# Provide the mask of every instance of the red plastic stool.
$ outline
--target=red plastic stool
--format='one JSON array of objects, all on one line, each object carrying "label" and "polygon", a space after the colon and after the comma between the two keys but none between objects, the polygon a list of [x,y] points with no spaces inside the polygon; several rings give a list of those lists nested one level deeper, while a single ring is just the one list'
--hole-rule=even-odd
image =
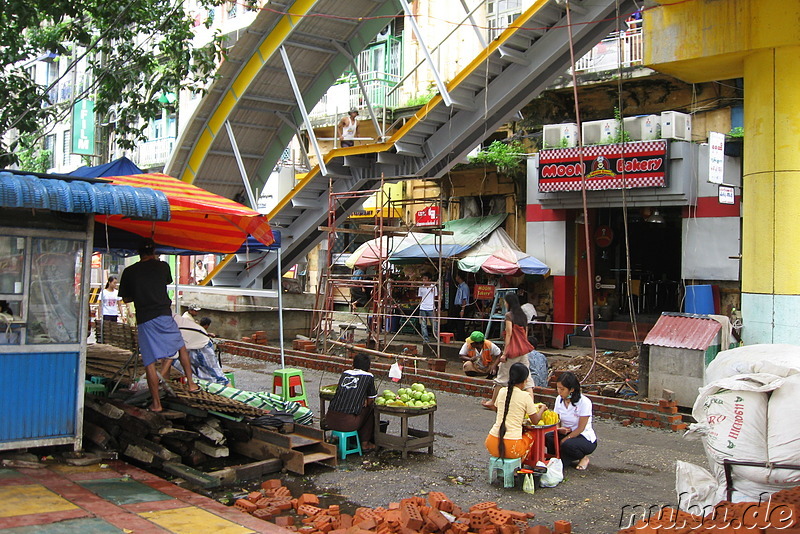
[{"label": "red plastic stool", "polygon": [[444,343],[449,344],[452,340],[454,336],[454,333],[445,332],[441,332],[439,333],[440,337]]},{"label": "red plastic stool", "polygon": [[[560,458],[560,445],[557,432],[557,425],[544,425],[540,426],[526,427],[524,431],[533,430],[535,438],[528,455],[523,462],[524,465],[535,466],[540,461],[545,464],[548,458]],[[545,435],[550,432],[554,432],[554,455],[549,455],[546,450]]]}]

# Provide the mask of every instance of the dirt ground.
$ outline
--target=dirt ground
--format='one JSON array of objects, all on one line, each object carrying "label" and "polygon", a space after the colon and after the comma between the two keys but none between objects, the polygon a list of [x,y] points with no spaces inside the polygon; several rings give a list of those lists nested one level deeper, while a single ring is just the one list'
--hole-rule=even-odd
[{"label": "dirt ground", "polygon": [[[410,454],[408,460],[402,460],[399,453],[391,451],[349,457],[336,468],[312,466],[304,477],[288,474],[282,475],[286,483],[301,490],[317,493],[330,504],[341,504],[345,509],[349,506],[385,506],[406,497],[440,490],[464,508],[483,501],[496,501],[501,507],[537,514],[531,525],[543,524],[551,527],[554,520],[565,519],[573,523],[573,532],[581,534],[611,534],[619,530],[623,507],[635,505],[663,505],[675,503],[675,469],[676,459],[706,466],[705,456],[700,441],[687,441],[678,433],[635,426],[624,427],[617,422],[594,421],[599,443],[586,473],[567,468],[565,481],[555,488],[540,488],[532,496],[518,488],[503,489],[502,484],[489,485],[487,477],[488,455],[482,443],[494,420],[494,413],[481,409],[478,398],[437,391],[438,407],[435,418],[435,442],[433,456],[423,450]],[[225,356],[224,365],[234,370],[237,387],[252,390],[270,390],[272,371],[279,365],[240,357]],[[339,375],[311,370],[303,370],[311,408],[318,412],[319,400],[316,394],[320,386],[335,383]],[[385,381],[378,382],[378,391],[406,386]],[[389,418],[390,432],[400,424],[397,418]],[[412,427],[422,427],[418,424],[411,419]],[[565,360],[575,359],[565,354]]]}]

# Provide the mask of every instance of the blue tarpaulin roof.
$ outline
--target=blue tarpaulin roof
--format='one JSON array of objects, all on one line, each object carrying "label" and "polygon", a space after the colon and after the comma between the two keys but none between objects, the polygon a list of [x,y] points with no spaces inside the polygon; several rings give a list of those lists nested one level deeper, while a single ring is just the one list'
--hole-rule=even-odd
[{"label": "blue tarpaulin roof", "polygon": [[97,180],[85,180],[56,175],[40,175],[36,176],[17,172],[0,171],[0,207],[9,208],[31,208],[73,213],[120,215],[132,218],[157,221],[165,221],[170,219],[170,206],[166,195],[159,191],[149,189],[115,185]]},{"label": "blue tarpaulin roof", "polygon": [[126,176],[140,174],[145,172],[124,156],[109,163],[96,166],[82,166],[68,174],[72,176],[89,177],[120,176]]}]

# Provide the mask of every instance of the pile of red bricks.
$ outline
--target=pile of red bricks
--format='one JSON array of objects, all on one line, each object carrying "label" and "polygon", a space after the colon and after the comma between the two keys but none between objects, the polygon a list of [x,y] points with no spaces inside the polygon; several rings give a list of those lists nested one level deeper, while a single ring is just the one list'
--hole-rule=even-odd
[{"label": "pile of red bricks", "polygon": [[265,331],[254,331],[250,336],[242,337],[242,341],[247,343],[251,343],[259,345],[267,345],[268,339]]},{"label": "pile of red bricks", "polygon": [[411,497],[391,504],[386,508],[358,508],[354,515],[341,513],[338,504],[321,509],[318,497],[312,494],[304,494],[297,498],[291,498],[289,491],[277,478],[262,483],[262,490],[250,493],[247,498],[237,500],[234,506],[242,511],[292,531],[304,534],[444,534],[570,534],[572,524],[567,521],[556,521],[553,530],[544,526],[529,526],[528,521],[534,518],[533,514],[500,509],[495,502],[481,502],[464,511],[440,492],[430,492],[426,497]]},{"label": "pile of red bricks", "polygon": [[[620,420],[623,425],[635,424],[675,431],[684,431],[687,426],[673,402],[665,407],[657,403],[587,394],[593,403],[594,417]],[[493,382],[484,378],[469,377],[428,369],[425,361],[406,359],[403,368],[404,381],[421,383],[431,390],[455,393],[478,397],[490,398],[492,394]],[[351,359],[329,354],[316,353],[316,346],[306,345],[305,349],[296,349],[285,353],[286,366],[321,370],[337,374],[351,367]],[[264,347],[237,341],[226,341],[218,345],[219,349],[228,353],[268,361],[279,362],[281,357],[279,349],[275,347]],[[537,388],[533,389],[537,399],[552,406],[557,394],[555,388]],[[374,374],[386,377],[391,363],[373,359],[371,369]]]},{"label": "pile of red bricks", "polygon": [[292,342],[292,346],[293,350],[303,351],[308,352],[315,352],[317,349],[315,341],[306,339],[294,339]]},{"label": "pile of red bricks", "polygon": [[726,501],[719,502],[708,515],[696,515],[670,508],[662,508],[653,516],[641,520],[633,525],[617,532],[621,534],[725,534],[733,533],[768,534],[800,534],[800,486],[772,494],[766,502],[751,502],[733,503]]}]

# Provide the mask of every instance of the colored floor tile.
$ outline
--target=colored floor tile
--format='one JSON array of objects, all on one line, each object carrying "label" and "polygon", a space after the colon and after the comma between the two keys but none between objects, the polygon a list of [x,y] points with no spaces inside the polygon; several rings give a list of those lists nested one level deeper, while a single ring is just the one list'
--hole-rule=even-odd
[{"label": "colored floor tile", "polygon": [[129,478],[117,478],[113,479],[91,480],[76,482],[81,486],[85,488],[106,500],[117,505],[124,505],[136,503],[156,501],[171,499],[169,496],[146,485]]},{"label": "colored floor tile", "polygon": [[13,478],[19,477],[22,476],[20,473],[13,469],[1,468],[0,469],[0,479]]},{"label": "colored floor tile", "polygon": [[0,486],[0,518],[32,514],[63,511],[75,509],[78,507],[54,493],[40,485],[15,485],[13,486]]},{"label": "colored floor tile", "polygon": [[71,534],[77,533],[84,534],[117,534],[123,532],[119,529],[99,518],[88,518],[86,519],[78,519],[63,521],[51,524],[19,527],[4,529],[3,534]]},{"label": "colored floor tile", "polygon": [[86,466],[72,466],[64,464],[55,464],[50,466],[49,465],[50,470],[63,474],[81,473],[102,472],[109,472],[109,467],[101,467],[101,464],[97,464]]},{"label": "colored floor tile", "polygon": [[195,534],[199,532],[214,532],[214,534],[237,534],[252,533],[253,531],[201,509],[192,507],[141,513],[140,516],[176,534]]}]

